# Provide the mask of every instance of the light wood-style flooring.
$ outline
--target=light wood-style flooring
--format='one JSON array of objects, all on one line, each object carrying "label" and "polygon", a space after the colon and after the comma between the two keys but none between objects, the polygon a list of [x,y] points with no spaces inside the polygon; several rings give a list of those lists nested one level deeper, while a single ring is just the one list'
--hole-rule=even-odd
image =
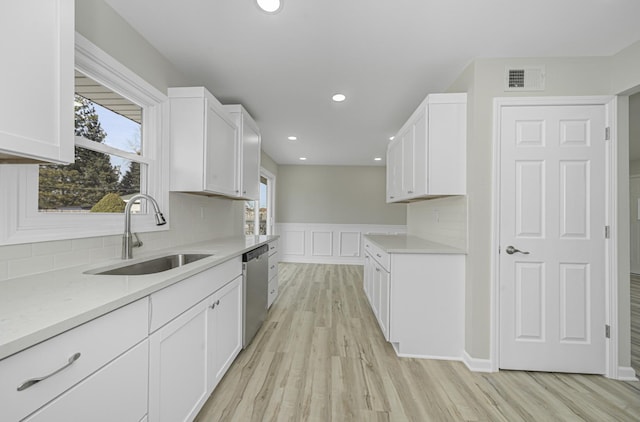
[{"label": "light wood-style flooring", "polygon": [[249,348],[242,352],[196,418],[197,422],[238,421],[340,421],[614,421],[640,421],[640,383],[614,381],[601,376],[503,371],[491,374],[470,372],[462,362],[397,358],[390,344],[385,342],[364,296],[362,266],[301,264],[280,264],[280,296],[270,310],[267,320]]}]

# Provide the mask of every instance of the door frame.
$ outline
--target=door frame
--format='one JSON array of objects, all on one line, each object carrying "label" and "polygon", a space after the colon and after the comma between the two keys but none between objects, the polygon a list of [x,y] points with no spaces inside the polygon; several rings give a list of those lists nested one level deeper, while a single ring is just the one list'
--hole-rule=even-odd
[{"label": "door frame", "polygon": [[501,114],[503,108],[517,106],[556,106],[601,105],[605,107],[605,125],[610,128],[610,139],[607,143],[605,162],[606,167],[605,196],[605,224],[609,226],[610,237],[605,243],[605,324],[610,325],[610,337],[605,340],[606,355],[605,376],[609,378],[618,378],[618,266],[617,231],[618,227],[617,216],[618,178],[617,149],[617,96],[602,96],[535,97],[498,97],[493,100],[493,160],[492,183],[492,224],[491,247],[491,338],[490,364],[492,372],[499,371],[500,329],[500,283],[499,270],[500,256],[499,252],[500,242],[500,202],[501,128]]}]

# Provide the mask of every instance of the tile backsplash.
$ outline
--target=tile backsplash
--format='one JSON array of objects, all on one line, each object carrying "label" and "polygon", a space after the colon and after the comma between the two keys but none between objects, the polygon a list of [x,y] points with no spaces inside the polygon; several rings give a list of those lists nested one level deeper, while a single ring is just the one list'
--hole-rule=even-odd
[{"label": "tile backsplash", "polygon": [[[136,248],[133,252],[151,251],[205,240],[218,237],[224,237],[243,234],[243,201],[237,201],[221,198],[214,198],[178,193],[170,193],[170,230],[138,234],[144,245],[140,248]],[[0,280],[4,280],[64,268],[95,263],[119,257],[121,253],[121,235],[119,235],[0,246]]]}]

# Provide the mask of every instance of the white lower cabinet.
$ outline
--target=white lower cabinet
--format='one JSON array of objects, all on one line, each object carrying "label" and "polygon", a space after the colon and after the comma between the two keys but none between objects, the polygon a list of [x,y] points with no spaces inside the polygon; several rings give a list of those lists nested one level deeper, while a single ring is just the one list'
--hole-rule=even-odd
[{"label": "white lower cabinet", "polygon": [[385,339],[389,341],[389,311],[390,303],[389,305],[390,297],[390,275],[382,266],[376,266],[376,274],[374,279],[378,290],[379,290],[377,319]]},{"label": "white lower cabinet", "polygon": [[[163,309],[157,313],[168,314],[167,294],[179,292],[181,297],[193,296],[192,292],[200,291],[206,286],[216,285],[231,272],[235,275],[232,280],[158,329],[150,335],[149,380],[149,422],[177,422],[193,420],[209,396],[227,371],[242,347],[242,282],[240,261],[233,260],[162,290],[152,295],[152,308],[154,303]],[[204,286],[203,281],[208,279],[209,283]],[[174,301],[180,301],[180,297],[174,297]]]},{"label": "white lower cabinet", "polygon": [[278,239],[269,243],[268,274],[268,308],[270,308],[273,303],[276,299],[278,295],[279,288],[278,275],[278,268],[279,256]]},{"label": "white lower cabinet", "polygon": [[389,340],[389,311],[390,289],[390,275],[388,271],[374,259],[367,250],[365,256],[364,281],[364,286],[365,294],[369,301],[370,305],[382,332],[385,340]]},{"label": "white lower cabinet", "polygon": [[209,307],[208,314],[207,346],[208,352],[208,389],[211,393],[227,371],[242,348],[242,277],[240,276],[213,295],[207,302]]},{"label": "white lower cabinet", "polygon": [[56,399],[23,421],[26,422],[81,421],[103,422],[124,421],[136,422],[146,420],[147,406],[148,371],[148,362],[149,342],[145,340]]},{"label": "white lower cabinet", "polygon": [[207,301],[202,301],[161,328],[150,336],[149,374],[149,421],[164,422],[170,422],[189,421],[194,419],[197,413],[208,397],[207,374],[207,362],[209,352],[207,348],[207,333],[208,305]]},{"label": "white lower cabinet", "polygon": [[388,253],[365,237],[364,290],[385,339],[391,343],[399,356],[458,360],[462,358],[464,339],[464,274],[465,258],[464,254],[438,253]]}]

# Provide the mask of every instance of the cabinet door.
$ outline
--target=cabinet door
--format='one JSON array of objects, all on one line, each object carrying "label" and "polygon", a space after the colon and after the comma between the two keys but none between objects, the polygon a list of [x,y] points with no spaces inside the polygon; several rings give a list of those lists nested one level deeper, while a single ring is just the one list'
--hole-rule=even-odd
[{"label": "cabinet door", "polygon": [[177,422],[193,420],[208,397],[207,380],[207,357],[209,353],[207,343],[207,318],[208,302],[204,300],[188,310],[150,336],[149,379],[149,422]]},{"label": "cabinet door", "polygon": [[25,422],[80,421],[104,422],[123,421],[140,421],[147,413],[148,362],[149,342],[145,340],[53,401],[25,420]]},{"label": "cabinet door", "polygon": [[380,293],[379,301],[380,300],[379,306],[378,321],[385,339],[385,340],[389,340],[390,296],[390,274],[383,269],[378,272]]},{"label": "cabinet door", "polygon": [[[412,164],[413,178],[413,197],[422,196],[428,194],[428,146],[428,139],[427,135],[428,129],[427,109],[422,109],[420,113],[416,116],[413,124],[414,138],[413,165]],[[443,162],[441,166],[448,166],[448,162]]]},{"label": "cabinet door", "polygon": [[375,271],[372,263],[372,259],[369,254],[365,254],[364,275],[364,281],[363,286],[365,294],[371,307],[372,301],[372,293],[373,275],[374,277],[373,271]]},{"label": "cabinet door", "polygon": [[208,391],[212,391],[222,378],[242,347],[242,279],[241,275],[215,293],[208,302],[208,335],[207,339],[209,352],[208,359]]},{"label": "cabinet door", "polygon": [[[74,73],[74,0],[22,0],[4,2],[0,16],[0,52],[4,65],[0,67],[0,151],[0,163],[43,162],[69,163],[74,161],[73,111]],[[37,115],[37,124],[33,123]]]},{"label": "cabinet door", "polygon": [[370,301],[374,315],[376,316],[376,319],[378,319],[379,312],[380,298],[380,276],[381,268],[373,261],[372,281],[371,290],[372,288],[371,295],[371,301]]},{"label": "cabinet door", "polygon": [[259,200],[260,178],[261,148],[261,138],[256,126],[254,126],[248,118],[242,118],[243,123],[242,148],[243,152],[242,167],[242,197],[248,199]]},{"label": "cabinet door", "polygon": [[415,139],[414,126],[411,124],[401,136],[402,144],[402,183],[401,181],[402,188],[401,190],[404,197],[409,197],[414,194],[415,174],[414,172],[415,168]]},{"label": "cabinet door", "polygon": [[402,144],[401,139],[398,135],[389,145],[387,153],[387,202],[393,202],[399,200],[402,195]]},{"label": "cabinet door", "polygon": [[229,116],[224,115],[225,111],[217,107],[211,100],[207,99],[206,103],[205,154],[205,190],[229,196],[239,196],[240,192],[238,166],[238,159],[239,149],[235,124]]}]

